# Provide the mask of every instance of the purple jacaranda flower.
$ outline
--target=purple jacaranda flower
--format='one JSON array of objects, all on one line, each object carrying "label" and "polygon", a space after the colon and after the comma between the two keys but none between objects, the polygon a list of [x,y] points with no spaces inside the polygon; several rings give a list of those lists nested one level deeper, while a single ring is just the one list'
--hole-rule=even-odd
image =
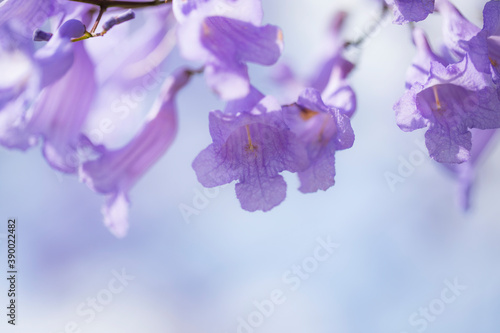
[{"label": "purple jacaranda flower", "polygon": [[15,26],[5,24],[0,26],[0,35],[3,36],[0,40],[0,66],[2,66],[0,78],[0,110],[2,110],[7,103],[20,96],[25,90],[30,83],[31,73],[35,70],[32,61],[32,56],[34,52],[33,44],[30,39],[22,35]]},{"label": "purple jacaranda flower", "polygon": [[97,159],[85,162],[80,168],[80,178],[93,190],[108,196],[103,211],[105,224],[115,236],[122,237],[126,234],[128,227],[127,214],[129,203],[128,194],[130,190],[143,174],[167,151],[174,139],[177,131],[177,118],[175,100],[177,92],[187,83],[192,72],[182,68],[166,79],[160,94],[148,116],[147,121],[133,139],[123,147],[113,150],[106,149],[103,145],[95,148],[99,155]]},{"label": "purple jacaranda flower", "polygon": [[286,183],[280,173],[286,170],[292,172],[300,171],[306,168],[308,164],[307,153],[304,146],[285,124],[281,108],[272,97],[264,97],[255,105],[255,101],[258,97],[258,91],[252,90],[248,97],[253,103],[245,99],[229,105],[229,110],[211,112],[209,116],[210,130],[213,142],[194,159],[193,167],[201,184],[206,187],[215,187],[238,180],[235,189],[242,208],[249,211],[263,210],[268,211],[283,201],[286,196]]},{"label": "purple jacaranda flower", "polygon": [[27,0],[23,1],[11,0],[5,0],[0,3],[0,25],[7,23],[11,23],[19,27],[22,34],[26,37],[31,37],[34,30],[39,27],[50,17],[62,11],[62,7],[58,1],[46,0]]},{"label": "purple jacaranda flower", "polygon": [[[500,83],[500,6],[500,2],[496,1],[491,1],[486,3],[483,12],[483,20],[484,24],[482,30],[469,40],[466,49],[469,54],[472,61],[478,70],[484,73],[490,73],[494,74],[495,82]],[[490,72],[492,68],[494,72]]]},{"label": "purple jacaranda flower", "polygon": [[480,163],[484,160],[486,151],[491,144],[498,130],[485,130],[471,129],[472,137],[472,142],[471,155],[469,160],[460,164],[442,164],[447,168],[458,183],[459,189],[458,193],[459,197],[459,204],[463,210],[468,210],[471,206],[471,193],[477,173],[477,169]]},{"label": "purple jacaranda flower", "polygon": [[[138,130],[138,126],[147,110],[147,104],[148,96],[155,93],[170,74],[163,66],[175,44],[175,26],[176,22],[169,5],[156,7],[137,11],[138,20],[143,19],[146,14],[147,21],[136,29],[132,29],[126,24],[114,28],[103,37],[89,39],[86,44],[93,59],[96,59],[96,76],[99,89],[96,100],[84,128],[84,134],[95,144],[104,144],[108,146],[119,146],[125,143],[130,137],[129,133]],[[103,126],[103,122],[111,124]]]},{"label": "purple jacaranda flower", "polygon": [[89,50],[93,58],[98,58],[100,62],[96,63],[99,85],[118,84],[127,88],[136,87],[145,76],[149,76],[161,66],[175,44],[175,31],[174,27],[176,23],[169,5],[142,10],[138,15],[138,19],[145,19],[145,23],[136,29],[128,29],[124,26],[114,29],[103,38],[98,38],[90,43]]},{"label": "purple jacaranda flower", "polygon": [[126,11],[126,12],[116,16],[112,16],[112,17],[106,20],[102,27],[103,29],[103,33],[104,33],[110,30],[114,26],[125,22],[131,20],[135,18],[135,13],[131,10]]},{"label": "purple jacaranda flower", "polygon": [[33,41],[48,41],[52,38],[53,34],[49,32],[46,32],[40,29],[36,29],[33,33]]},{"label": "purple jacaranda flower", "polygon": [[491,129],[500,127],[500,102],[494,85],[490,76],[478,72],[466,55],[461,62],[445,65],[443,60],[433,53],[428,44],[425,35],[416,29],[414,33],[414,41],[419,51],[407,82],[410,87],[399,101],[394,106],[398,126],[405,131],[412,131],[419,128],[428,127],[425,137],[427,147],[432,158],[441,163],[461,163],[466,161],[470,158],[471,136],[469,129],[475,128],[482,129]]},{"label": "purple jacaranda flower", "polygon": [[347,15],[347,12],[340,11],[334,15],[327,35],[323,42],[324,48],[322,58],[319,62],[319,66],[315,70],[314,75],[308,79],[306,86],[313,88],[321,92],[325,90],[331,79],[331,76],[334,71],[338,71],[336,75],[340,74],[342,79],[345,79],[354,67],[354,64],[350,61],[346,59],[344,53],[346,44],[341,35]]},{"label": "purple jacaranda flower", "polygon": [[305,79],[298,78],[291,68],[286,63],[281,63],[276,66],[274,73],[274,79],[279,85],[283,87],[286,95],[283,102],[287,104],[295,102],[298,95],[302,93],[306,88],[313,88],[321,92],[322,98],[326,105],[344,110],[349,117],[353,114],[356,108],[356,98],[353,90],[347,81],[347,77],[354,68],[354,64],[350,61],[346,59],[345,53],[347,44],[341,35],[342,30],[347,14],[341,11],[334,15],[323,44],[324,48],[319,58],[318,64],[313,70],[313,75]]},{"label": "purple jacaranda flower", "polygon": [[46,45],[37,51],[34,55],[34,59],[38,68],[39,68],[42,73],[40,75],[40,88],[43,88],[60,79],[68,70],[73,64],[75,47],[71,40],[73,38],[81,37],[85,32],[85,26],[81,21],[74,19],[70,19],[62,24],[53,38],[50,38]]},{"label": "purple jacaranda flower", "polygon": [[177,20],[182,24],[187,20],[191,19],[191,15],[206,17],[211,16],[223,16],[251,23],[255,25],[260,25],[261,23],[263,14],[262,9],[262,5],[260,0],[173,0],[172,2],[174,14]]},{"label": "purple jacaranda flower", "polygon": [[350,124],[349,117],[344,110],[326,106],[321,97],[320,93],[316,90],[312,88],[307,88],[299,97],[296,103],[283,107],[286,123],[290,128],[306,146],[310,165],[307,169],[297,172],[301,183],[299,190],[304,193],[309,193],[327,189],[334,185],[335,169],[335,151],[352,147],[354,140],[354,134]]},{"label": "purple jacaranda flower", "polygon": [[27,123],[26,130],[34,136],[40,136],[43,140],[43,154],[52,167],[63,172],[72,173],[76,172],[78,167],[77,153],[80,134],[89,112],[97,89],[92,61],[85,50],[83,42],[76,42],[74,46],[74,61],[71,67],[62,78],[42,90],[34,104],[28,112],[26,117]]},{"label": "purple jacaranda flower", "polygon": [[77,148],[80,131],[90,107],[96,87],[94,78],[92,62],[88,56],[82,43],[71,43],[70,38],[81,36],[84,30],[84,26],[80,21],[72,19],[63,23],[57,32],[46,46],[47,50],[42,48],[33,55],[33,66],[38,74],[31,78],[31,83],[19,97],[6,105],[0,112],[0,143],[9,148],[26,149],[35,144],[41,137],[44,141],[43,146],[44,155],[51,166],[63,172],[76,172],[75,152]]},{"label": "purple jacaranda flower", "polygon": [[392,7],[394,16],[393,23],[398,24],[402,24],[410,22],[417,22],[426,19],[428,15],[434,11],[434,0],[386,0],[387,4]]},{"label": "purple jacaranda flower", "polygon": [[210,1],[189,1],[185,3],[174,2],[174,12],[180,23],[178,34],[179,47],[183,56],[187,59],[202,62],[205,66],[205,75],[208,85],[224,100],[238,99],[247,95],[251,91],[246,63],[250,62],[268,66],[274,64],[278,59],[281,53],[283,45],[283,36],[281,31],[278,27],[270,25],[260,26],[261,15],[260,1],[224,1],[218,2]]}]

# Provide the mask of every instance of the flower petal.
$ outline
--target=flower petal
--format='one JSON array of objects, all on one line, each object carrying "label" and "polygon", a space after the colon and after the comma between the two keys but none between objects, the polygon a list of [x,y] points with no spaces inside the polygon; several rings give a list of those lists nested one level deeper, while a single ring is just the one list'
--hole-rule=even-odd
[{"label": "flower petal", "polygon": [[281,175],[263,178],[259,177],[251,177],[242,181],[235,186],[236,195],[240,202],[243,209],[252,212],[257,210],[261,210],[265,212],[270,210],[281,203],[286,198],[286,183]]}]

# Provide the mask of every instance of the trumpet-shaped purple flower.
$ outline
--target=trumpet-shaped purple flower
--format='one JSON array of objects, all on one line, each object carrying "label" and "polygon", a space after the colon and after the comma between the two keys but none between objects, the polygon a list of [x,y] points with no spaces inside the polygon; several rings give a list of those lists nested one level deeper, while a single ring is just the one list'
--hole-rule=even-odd
[{"label": "trumpet-shaped purple flower", "polygon": [[[179,45],[183,56],[190,60],[203,62],[205,66],[205,75],[208,85],[222,98],[227,100],[243,98],[251,91],[246,63],[250,62],[268,66],[274,64],[279,58],[283,45],[283,36],[281,31],[278,27],[270,25],[260,26],[261,12],[259,1],[250,1],[245,0],[236,2],[191,1],[178,5],[174,4],[174,11],[181,23],[178,33]],[[242,20],[241,9],[249,8],[245,15],[249,15],[246,20]]]},{"label": "trumpet-shaped purple flower", "polygon": [[[10,148],[26,149],[37,142],[39,138],[43,139],[43,154],[51,166],[63,172],[75,172],[77,168],[76,153],[81,129],[89,111],[96,88],[92,63],[82,43],[71,43],[70,38],[82,36],[85,26],[78,20],[69,20],[62,25],[46,46],[37,51],[33,57],[33,65],[40,75],[30,78],[38,83],[29,85],[24,93],[15,100],[7,104],[0,113],[0,144]],[[38,93],[32,104],[31,98]]]},{"label": "trumpet-shaped purple flower", "polygon": [[326,190],[335,184],[335,151],[352,147],[354,140],[354,134],[350,124],[349,118],[345,111],[325,105],[319,92],[312,88],[308,88],[299,97],[296,103],[283,108],[287,124],[303,143],[306,147],[310,164],[308,168],[298,173],[301,184],[299,190],[305,193],[315,192],[319,190]]},{"label": "trumpet-shaped purple flower", "polygon": [[[226,112],[217,111],[211,112],[209,116],[210,128],[213,143],[200,153],[193,162],[193,167],[201,184],[207,187],[215,187],[237,180],[236,193],[243,209],[250,211],[262,210],[268,211],[283,201],[286,195],[286,184],[280,172],[284,171],[297,172],[307,167],[307,154],[303,145],[285,124],[281,108],[270,98],[266,97],[250,108],[251,102],[243,101],[231,104]],[[254,91],[249,95],[254,102],[258,94]],[[237,107],[242,109],[233,110]]]},{"label": "trumpet-shaped purple flower", "polygon": [[255,25],[260,25],[263,17],[261,1],[259,0],[173,0],[172,3],[174,14],[177,20],[182,23],[189,19],[192,14],[206,17],[211,16],[223,16],[251,23]]},{"label": "trumpet-shaped purple flower", "polygon": [[75,46],[71,41],[72,38],[76,38],[82,36],[85,32],[85,26],[80,20],[72,19],[67,21],[60,27],[55,35],[48,41],[46,45],[39,50],[34,55],[34,59],[41,72],[40,77],[40,88],[43,88],[60,79],[68,70],[73,65]]},{"label": "trumpet-shaped purple flower", "polygon": [[[414,66],[422,72],[411,71],[408,79],[410,87],[406,94],[394,105],[398,126],[405,131],[412,131],[419,128],[428,127],[425,137],[430,156],[440,163],[461,163],[469,160],[471,145],[471,128],[490,129],[500,127],[500,102],[495,88],[490,77],[477,71],[467,55],[461,62],[445,66],[430,49],[424,35],[417,31],[414,35],[415,42],[419,50]],[[428,60],[425,64],[425,55],[428,55]],[[424,81],[427,70],[428,74]]]},{"label": "trumpet-shaped purple flower", "polygon": [[338,12],[334,16],[325,39],[323,55],[313,73],[307,80],[302,80],[295,75],[290,67],[285,64],[280,64],[274,74],[274,78],[285,90],[287,96],[286,103],[295,102],[299,94],[303,92],[305,88],[313,88],[320,92],[324,103],[328,106],[341,109],[350,117],[354,112],[356,108],[356,99],[354,91],[347,81],[347,77],[354,67],[354,64],[346,59],[344,54],[346,46],[346,42],[341,37],[341,33],[344,21],[348,15],[344,12]]},{"label": "trumpet-shaped purple flower", "polygon": [[434,11],[434,0],[386,0],[386,3],[393,8],[393,12],[394,18],[393,23],[400,24],[411,22],[415,22],[424,20],[430,14]]},{"label": "trumpet-shaped purple flower", "polygon": [[500,76],[500,3],[497,1],[491,1],[485,4],[483,12],[483,17],[484,25],[481,31],[476,34],[467,44],[467,50],[474,64],[478,70],[484,73],[490,73],[494,74],[495,81],[499,84]]},{"label": "trumpet-shaped purple flower", "polygon": [[456,60],[461,60],[469,50],[466,42],[473,38],[478,33],[480,29],[463,16],[459,10],[450,2],[447,0],[436,0],[436,10],[440,13],[443,18],[443,42],[452,56],[456,56]]},{"label": "trumpet-shaped purple flower", "polygon": [[114,150],[109,150],[102,146],[95,147],[99,155],[97,159],[85,162],[80,168],[80,179],[95,191],[109,196],[103,208],[104,220],[105,224],[115,236],[122,237],[126,234],[128,227],[128,193],[133,186],[146,171],[163,156],[172,143],[177,132],[177,118],[175,102],[175,98],[178,91],[187,84],[191,74],[188,70],[182,69],[175,73],[166,80],[159,96],[148,117],[147,121],[137,135],[127,144],[121,148]]}]

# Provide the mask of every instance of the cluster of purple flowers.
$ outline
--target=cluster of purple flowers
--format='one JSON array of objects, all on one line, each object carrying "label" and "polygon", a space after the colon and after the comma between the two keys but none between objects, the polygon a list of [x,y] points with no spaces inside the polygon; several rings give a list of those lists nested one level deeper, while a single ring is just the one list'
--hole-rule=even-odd
[{"label": "cluster of purple flowers", "polygon": [[[283,31],[274,25],[262,25],[261,0],[204,0],[128,1],[91,0],[55,1],[33,0],[26,1],[4,0],[0,5],[0,44],[3,60],[12,64],[12,71],[0,85],[0,143],[3,147],[25,150],[41,142],[44,156],[52,168],[62,172],[75,174],[93,190],[107,196],[103,211],[105,223],[116,236],[125,236],[128,226],[129,191],[138,180],[171,146],[177,131],[176,95],[195,74],[203,73],[208,87],[226,103],[224,110],[211,111],[208,116],[212,143],[195,158],[192,165],[200,183],[209,188],[236,181],[236,194],[243,209],[250,211],[268,211],[282,202],[286,195],[286,183],[281,173],[287,171],[298,174],[301,192],[308,193],[329,189],[335,182],[335,152],[354,146],[354,133],[349,120],[357,107],[355,95],[347,80],[354,66],[344,55],[350,44],[342,39],[341,31],[346,15],[343,11],[335,17],[331,26],[328,55],[309,79],[299,79],[283,64],[280,80],[300,88],[289,104],[281,106],[274,97],[261,93],[250,81],[247,63],[269,66],[278,63],[283,47]],[[445,48],[438,54],[432,50],[423,31],[413,28],[413,37],[418,53],[408,73],[406,94],[395,105],[397,124],[406,132],[427,126],[426,143],[431,157],[470,182],[472,166],[492,134],[473,131],[500,128],[500,103],[498,95],[500,56],[500,2],[492,1],[485,6],[483,30],[467,21],[452,4],[445,0],[386,0],[382,6],[394,9],[394,23],[400,24],[422,20],[435,11],[443,16]],[[90,117],[108,107],[107,95],[129,93],[136,82],[145,82],[151,78],[162,83],[163,87],[142,126],[130,140],[118,148],[107,147],[85,127]],[[184,59],[201,64],[201,69],[180,68],[165,79],[157,73],[169,52],[163,52],[173,37]],[[109,46],[121,39],[132,41],[133,48],[120,51],[109,64],[105,62]],[[115,26],[135,18],[135,12],[123,8],[135,8],[145,22],[131,33]],[[147,71],[139,66],[147,60]],[[48,25],[52,31],[39,30]],[[107,33],[112,27],[116,34]],[[101,31],[96,32],[102,20]],[[475,136],[488,138],[474,140]]]},{"label": "cluster of purple flowers", "polygon": [[[474,175],[474,168],[482,152],[493,136],[494,130],[500,127],[500,109],[498,71],[500,60],[500,1],[491,1],[486,4],[483,11],[484,25],[482,30],[466,19],[449,0],[435,0],[434,9],[442,17],[443,31],[443,44],[438,53],[432,49],[424,31],[419,28],[413,28],[413,41],[417,49],[417,53],[407,74],[406,92],[394,106],[398,126],[406,132],[426,127],[425,140],[431,158],[441,163],[455,174],[460,181],[463,188],[462,205],[467,209],[469,205],[469,193]],[[418,11],[424,16],[425,10],[421,7]],[[421,1],[423,6],[427,2]]]}]

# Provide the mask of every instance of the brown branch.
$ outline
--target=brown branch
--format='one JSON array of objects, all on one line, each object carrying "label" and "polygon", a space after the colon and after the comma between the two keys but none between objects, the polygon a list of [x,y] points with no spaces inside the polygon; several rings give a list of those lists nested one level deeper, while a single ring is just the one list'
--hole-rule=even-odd
[{"label": "brown branch", "polygon": [[68,0],[70,1],[91,4],[106,8],[112,7],[129,8],[138,8],[155,6],[160,5],[171,2],[173,0],[155,0],[142,2],[140,1],[125,1],[103,0]]}]

